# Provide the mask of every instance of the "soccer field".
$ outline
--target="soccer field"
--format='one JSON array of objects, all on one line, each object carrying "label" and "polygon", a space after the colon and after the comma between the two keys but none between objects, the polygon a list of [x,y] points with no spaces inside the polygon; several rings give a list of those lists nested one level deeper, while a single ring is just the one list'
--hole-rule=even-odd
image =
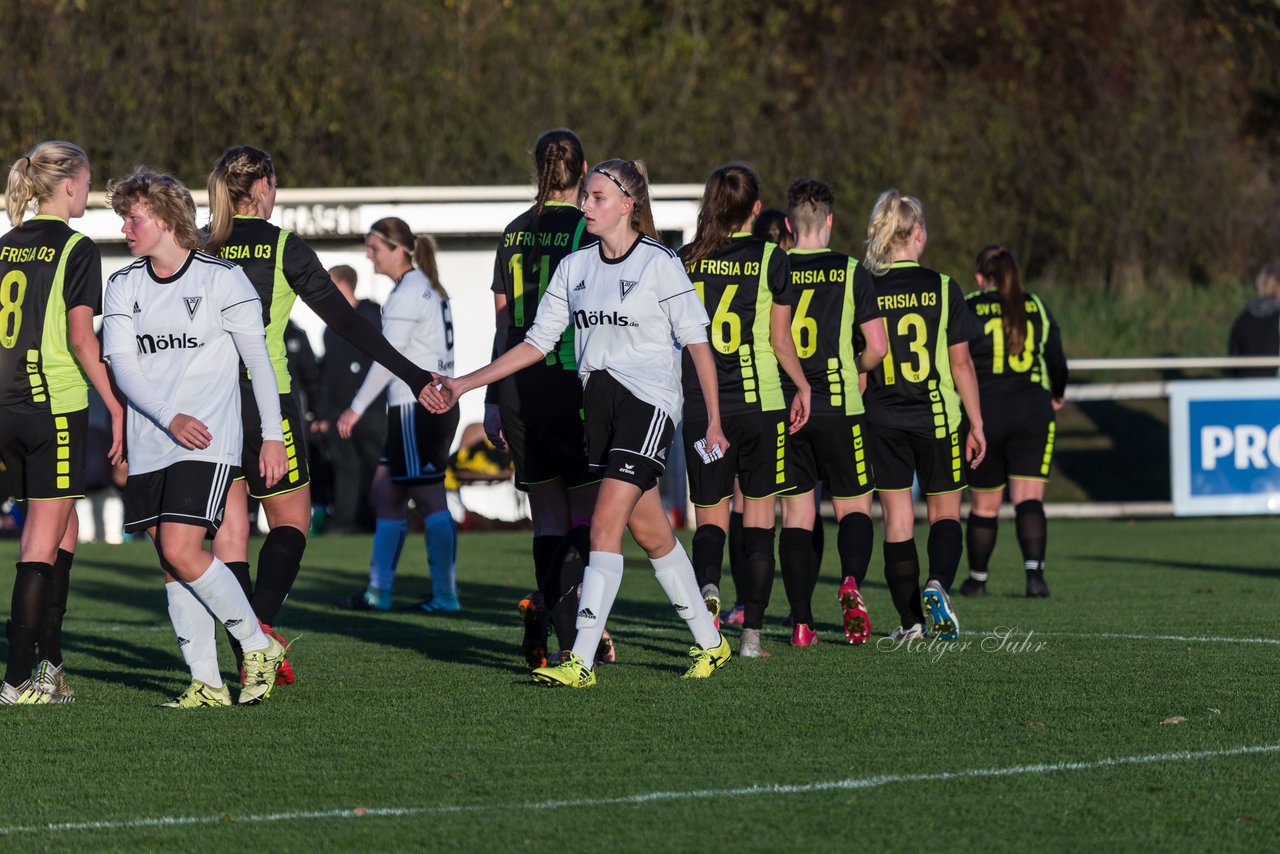
[{"label": "soccer field", "polygon": [[[314,539],[279,629],[292,639],[299,680],[258,707],[191,711],[159,709],[188,682],[170,627],[154,555],[147,544],[81,547],[74,571],[64,647],[78,699],[74,706],[4,709],[0,716],[5,772],[0,777],[0,843],[20,849],[257,848],[276,850],[390,849],[607,851],[909,849],[945,850],[1267,850],[1280,844],[1280,586],[1274,519],[1051,522],[1048,570],[1052,599],[1026,600],[1012,524],[1002,526],[987,599],[956,599],[963,640],[954,646],[894,648],[884,636],[896,624],[876,553],[866,591],[875,637],[865,648],[844,644],[835,600],[837,557],[828,547],[816,610],[825,644],[793,651],[779,622],[787,609],[779,580],[765,630],[770,660],[734,660],[708,681],[681,681],[690,639],[635,552],[610,623],[620,654],[592,690],[549,690],[533,686],[520,657],[515,602],[529,587],[527,534],[469,533],[459,539],[460,615],[351,614],[327,604],[365,583],[367,538]],[[402,562],[401,605],[424,589],[421,540],[412,540]],[[6,564],[16,559],[16,542],[0,544]]]}]

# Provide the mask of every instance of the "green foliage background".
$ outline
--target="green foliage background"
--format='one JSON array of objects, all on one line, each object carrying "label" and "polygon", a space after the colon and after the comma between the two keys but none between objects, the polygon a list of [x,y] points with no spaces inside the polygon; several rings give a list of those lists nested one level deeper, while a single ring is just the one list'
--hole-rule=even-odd
[{"label": "green foliage background", "polygon": [[1280,5],[1272,0],[790,0],[756,4],[684,0],[508,0],[284,0],[270,4],[240,0],[0,0],[0,28],[9,36],[9,54],[1,66],[0,151],[8,161],[42,138],[65,137],[83,143],[94,159],[98,182],[143,163],[170,170],[198,188],[225,146],[247,141],[270,149],[292,186],[503,184],[528,180],[530,144],[546,128],[564,124],[578,130],[593,160],[617,155],[646,159],[657,182],[697,182],[728,158],[750,160],[765,177],[768,204],[781,205],[788,181],[806,173],[837,182],[841,208],[836,243],[855,247],[875,194],[892,185],[924,199],[930,219],[932,265],[967,272],[975,248],[996,239],[1014,246],[1033,280],[1132,294],[1173,282],[1212,286],[1241,282],[1277,251],[1280,138]]}]

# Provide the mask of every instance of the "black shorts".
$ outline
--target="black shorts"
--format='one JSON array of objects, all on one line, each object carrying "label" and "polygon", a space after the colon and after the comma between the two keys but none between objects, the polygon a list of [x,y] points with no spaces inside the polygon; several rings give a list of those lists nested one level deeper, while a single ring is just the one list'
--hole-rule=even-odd
[{"label": "black shorts", "polygon": [[515,462],[517,487],[526,491],[529,485],[560,479],[571,489],[599,481],[599,475],[591,472],[587,464],[582,385],[575,372],[539,362],[500,382],[498,394],[503,433]]},{"label": "black shorts", "polygon": [[732,496],[736,476],[744,497],[752,499],[764,499],[789,491],[792,485],[788,469],[788,414],[786,410],[767,413],[754,413],[722,416],[721,425],[730,445],[722,459],[709,463],[703,463],[693,444],[705,436],[708,422],[704,419],[686,419],[682,433],[688,473],[690,499],[696,506],[711,507]]},{"label": "black shorts", "polygon": [[588,456],[589,466],[599,476],[625,481],[645,491],[654,486],[664,471],[674,433],[674,425],[670,417],[654,406],[638,399],[605,370],[598,370],[591,374],[584,392]]},{"label": "black shorts", "polygon": [[875,476],[877,491],[900,491],[911,489],[914,476],[918,475],[921,490],[927,495],[943,494],[967,488],[962,446],[959,431],[950,432],[940,439],[896,429],[871,425],[869,431],[869,456]]},{"label": "black shorts", "polygon": [[15,497],[20,500],[62,499],[83,497],[85,493],[85,457],[88,433],[88,408],[63,414],[19,412],[9,409],[0,409],[0,461],[6,469]]},{"label": "black shorts", "polygon": [[200,460],[185,460],[173,464],[164,469],[128,477],[123,492],[125,531],[132,534],[163,522],[188,524],[205,528],[208,538],[215,536],[223,520],[228,491],[232,481],[240,476],[240,471],[236,466]]},{"label": "black shorts", "polygon": [[244,440],[241,465],[250,495],[259,499],[300,489],[310,483],[308,456],[305,438],[306,425],[296,393],[279,395],[285,448],[289,466],[284,476],[273,487],[268,487],[260,472],[259,457],[262,445],[261,421],[251,384],[242,380],[240,384]]},{"label": "black shorts", "polygon": [[[987,451],[981,464],[968,475],[971,488],[976,490],[993,491],[1003,489],[1008,478],[1048,481],[1051,466],[1056,428],[1055,417],[1050,398],[1044,399],[983,401],[982,409]],[[962,433],[962,441],[967,435],[967,420]]]},{"label": "black shorts", "polygon": [[459,413],[456,407],[443,414],[431,414],[420,404],[416,402],[389,408],[387,438],[379,464],[388,466],[392,482],[406,485],[422,485],[443,482],[447,470],[451,446],[459,423]]},{"label": "black shorts", "polygon": [[868,451],[869,440],[865,417],[861,415],[823,415],[810,418],[802,429],[790,437],[790,461],[794,484],[794,495],[812,491],[819,480],[826,486],[825,493],[835,499],[851,499],[868,495],[875,487]]}]

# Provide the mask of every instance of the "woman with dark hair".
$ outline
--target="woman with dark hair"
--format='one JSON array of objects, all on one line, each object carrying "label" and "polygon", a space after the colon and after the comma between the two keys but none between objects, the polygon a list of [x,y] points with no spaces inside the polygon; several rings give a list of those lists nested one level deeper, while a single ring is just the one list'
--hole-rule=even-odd
[{"label": "woman with dark hair", "polygon": [[[485,432],[498,448],[509,447],[515,462],[517,488],[528,493],[533,527],[532,553],[537,593],[526,596],[519,605],[525,628],[522,651],[532,669],[547,664],[548,622],[554,626],[560,650],[572,649],[576,634],[577,591],[590,545],[589,524],[600,476],[589,470],[583,440],[582,387],[577,377],[573,330],[567,328],[558,346],[534,364],[486,389]],[[560,262],[571,253],[596,243],[579,208],[587,166],[582,144],[573,132],[564,128],[547,131],[538,139],[534,150],[536,193],[534,205],[506,226],[498,248],[492,286],[496,316],[493,354],[496,358],[521,342],[535,321],[545,291]],[[612,646],[606,642],[599,657],[611,658]]]},{"label": "woman with dark hair", "polygon": [[[731,163],[716,168],[707,180],[694,241],[681,250],[681,258],[710,319],[708,333],[717,375],[722,424],[732,448],[723,458],[703,465],[691,464],[687,470],[696,523],[692,560],[704,603],[714,617],[719,615],[721,566],[730,525],[730,500],[738,482],[743,498],[743,561],[732,566],[737,597],[745,605],[740,655],[761,658],[760,634],[774,576],[775,498],[791,488],[786,435],[801,428],[808,418],[810,387],[796,354],[790,330],[792,310],[787,303],[790,274],[786,254],[775,244],[750,234],[761,207],[759,177],[747,164]],[[698,374],[690,353],[686,351],[683,374],[686,459],[698,459],[693,442],[705,433],[704,412]],[[797,388],[788,413],[779,367]]]},{"label": "woman with dark hair", "polygon": [[[886,582],[902,623],[890,636],[898,640],[924,636],[926,611],[932,635],[947,641],[959,638],[959,623],[948,595],[964,549],[960,520],[961,494],[966,487],[965,464],[976,468],[986,451],[978,388],[968,343],[981,332],[956,282],[919,264],[928,236],[921,201],[893,190],[881,193],[869,217],[865,265],[873,275],[877,307],[885,322],[888,349],[880,365],[870,372],[864,398],[870,430],[868,448],[885,525],[884,557]],[[925,496],[929,523],[927,584],[920,590],[920,564],[913,537],[914,517],[912,485],[916,477]],[[966,439],[961,439],[961,405],[970,425]]]},{"label": "woman with dark hair", "polygon": [[602,479],[591,522],[589,559],[584,574],[573,649],[556,665],[534,669],[534,680],[548,686],[587,687],[595,684],[594,658],[623,576],[622,535],[627,529],[649,558],[660,585],[695,637],[685,678],[706,678],[730,659],[730,649],[703,606],[692,566],[674,534],[656,486],[671,445],[680,398],[679,361],[673,343],[691,350],[707,409],[706,457],[714,458],[730,447],[720,427],[715,369],[706,339],[707,316],[676,254],[656,239],[645,172],[636,161],[607,160],[589,172],[583,209],[587,227],[600,243],[570,254],[561,262],[544,295],[536,321],[524,339],[482,369],[426,389],[429,409],[442,412],[469,390],[499,380],[541,360],[560,344],[565,327],[573,323],[577,371],[583,384],[588,463]]},{"label": "woman with dark hair", "polygon": [[[259,552],[256,584],[252,581],[247,560],[249,528],[245,482],[232,485],[225,522],[215,542],[215,552],[227,563],[251,598],[256,615],[269,632],[297,576],[311,523],[311,498],[304,423],[287,368],[284,332],[295,297],[299,297],[333,330],[392,371],[418,395],[432,374],[409,361],[390,345],[376,327],[358,315],[332,281],[313,250],[296,235],[269,222],[276,201],[277,174],[271,157],[263,150],[242,144],[226,150],[208,179],[210,220],[205,248],[208,253],[236,263],[244,270],[261,300],[269,354],[278,385],[289,471],[272,487],[257,478],[259,416],[247,376],[241,376],[245,445],[242,466],[249,494],[262,501],[270,529]],[[292,681],[292,666],[286,662],[280,674],[285,682]]]},{"label": "woman with dark hair", "polygon": [[959,589],[963,596],[985,596],[989,559],[995,546],[999,512],[1006,485],[1015,510],[1016,530],[1024,561],[1027,597],[1048,597],[1049,589],[1044,577],[1047,523],[1042,503],[1050,473],[1055,435],[1055,412],[1062,407],[1068,372],[1059,328],[1041,298],[1024,290],[1016,258],[1005,246],[994,244],[984,247],[977,255],[975,277],[979,290],[967,298],[981,325],[983,335],[971,342],[970,348],[979,386],[988,452],[969,477],[972,504],[966,532],[969,575]]},{"label": "woman with dark hair", "polygon": [[[370,488],[376,519],[370,567],[370,583],[364,591],[336,602],[341,608],[389,610],[392,602],[394,574],[407,531],[407,510],[410,497],[423,520],[432,590],[416,607],[426,612],[460,610],[455,582],[456,530],[446,503],[444,479],[459,416],[456,410],[437,415],[426,412],[411,389],[381,365],[374,365],[337,423],[339,435],[346,440],[366,410],[387,388],[388,424],[386,443]],[[389,276],[395,284],[382,310],[383,332],[396,348],[416,362],[429,364],[443,376],[453,372],[453,327],[447,294],[441,284],[433,241],[428,236],[416,236],[402,219],[390,217],[375,221],[365,239],[366,251],[378,274]]]}]

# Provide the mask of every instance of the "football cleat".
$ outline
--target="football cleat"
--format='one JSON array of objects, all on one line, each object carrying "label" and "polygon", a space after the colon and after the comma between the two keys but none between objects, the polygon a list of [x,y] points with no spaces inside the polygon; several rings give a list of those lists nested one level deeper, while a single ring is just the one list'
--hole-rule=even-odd
[{"label": "football cleat", "polygon": [[346,596],[335,597],[334,605],[339,608],[348,610],[367,611],[373,610],[380,611],[391,611],[393,600],[393,592],[389,590],[381,590],[368,585],[364,591]]},{"label": "football cleat", "polygon": [[745,658],[763,658],[770,657],[771,653],[763,650],[761,643],[761,633],[759,629],[743,629],[740,640],[739,655]]},{"label": "football cleat", "polygon": [[601,638],[597,650],[595,660],[595,665],[616,663],[617,659],[616,647],[612,639],[607,630],[603,630]]},{"label": "football cleat", "polygon": [[723,625],[734,626],[741,626],[744,621],[745,610],[743,605],[735,603],[732,609],[724,616],[722,621]]},{"label": "football cleat", "polygon": [[971,597],[983,597],[988,595],[986,582],[969,577],[960,584],[959,592],[962,596]]},{"label": "football cleat", "polygon": [[164,708],[183,708],[228,707],[232,705],[230,692],[226,685],[214,688],[199,680],[194,680],[185,691],[172,701],[160,705]]},{"label": "football cleat", "polygon": [[[277,686],[294,684],[295,679],[294,669],[288,659],[284,658],[281,662],[275,682]],[[287,649],[291,644],[270,626],[264,623],[260,623],[261,630],[269,637],[274,639]],[[242,667],[241,676],[242,685],[244,673]]]},{"label": "football cleat", "polygon": [[923,638],[925,634],[924,626],[918,622],[908,627],[900,626],[891,632],[888,637],[893,641],[898,641]]},{"label": "football cleat", "polygon": [[821,641],[816,631],[807,625],[802,623],[797,623],[793,629],[790,645],[794,647],[810,647],[819,644]]},{"label": "football cleat", "polygon": [[1043,570],[1026,572],[1026,596],[1032,598],[1044,598],[1050,595],[1049,588],[1044,578],[1044,574]]},{"label": "football cleat", "polygon": [[53,665],[49,660],[41,660],[38,666],[34,684],[40,690],[48,694],[57,694],[65,699],[60,702],[70,702],[74,700],[75,693],[69,682],[63,665]]},{"label": "football cleat", "polygon": [[714,627],[719,631],[721,622],[720,614],[721,606],[720,593],[718,587],[714,584],[709,583],[703,586],[701,590],[705,605],[712,617]]},{"label": "football cleat", "polygon": [[586,667],[582,659],[568,650],[562,657],[562,661],[557,665],[538,668],[533,671],[534,681],[538,684],[549,687],[585,688],[595,685],[597,681],[594,671]]},{"label": "football cleat", "polygon": [[868,614],[857,583],[853,576],[847,576],[843,580],[838,593],[838,598],[843,614],[843,629],[850,644],[865,644],[869,639],[871,630]]},{"label": "football cleat", "polygon": [[429,596],[424,596],[419,602],[409,607],[409,611],[424,613],[452,613],[460,611],[460,602],[455,598],[446,599]]},{"label": "football cleat", "polygon": [[939,639],[945,641],[954,641],[959,639],[959,623],[948,595],[936,579],[932,579],[927,583],[922,596],[922,603],[931,628],[931,633]]},{"label": "football cleat", "polygon": [[68,697],[55,693],[45,693],[33,680],[29,679],[15,687],[6,682],[0,689],[0,705],[38,705],[72,703],[75,697]]},{"label": "football cleat", "polygon": [[519,602],[517,607],[524,627],[524,634],[521,645],[523,654],[528,666],[534,669],[546,666],[547,662],[546,640],[547,634],[542,595],[536,591],[525,595]]},{"label": "football cleat", "polygon": [[268,698],[275,685],[280,668],[285,656],[286,648],[273,636],[268,635],[269,644],[265,649],[244,652],[244,681],[238,701],[240,705],[254,705]]},{"label": "football cleat", "polygon": [[726,638],[720,634],[719,642],[715,648],[705,649],[695,645],[690,648],[689,653],[692,663],[681,678],[707,678],[716,670],[723,666],[731,657],[731,648]]}]

